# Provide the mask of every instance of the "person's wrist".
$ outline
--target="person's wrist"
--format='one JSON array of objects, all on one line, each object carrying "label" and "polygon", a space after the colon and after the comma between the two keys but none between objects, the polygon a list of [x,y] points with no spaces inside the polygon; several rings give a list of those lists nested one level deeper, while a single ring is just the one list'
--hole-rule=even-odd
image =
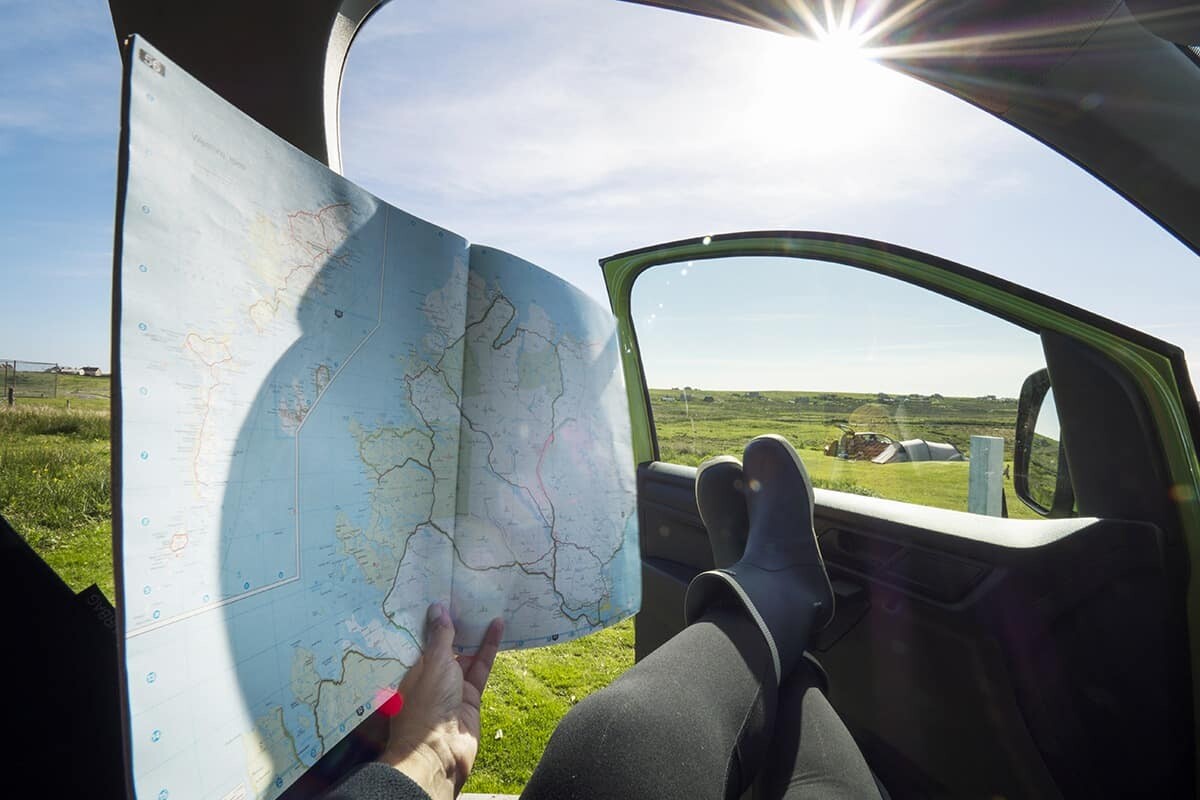
[{"label": "person's wrist", "polygon": [[402,772],[427,791],[433,800],[451,800],[455,795],[457,772],[455,760],[448,746],[435,737],[419,742],[391,742],[379,760]]}]

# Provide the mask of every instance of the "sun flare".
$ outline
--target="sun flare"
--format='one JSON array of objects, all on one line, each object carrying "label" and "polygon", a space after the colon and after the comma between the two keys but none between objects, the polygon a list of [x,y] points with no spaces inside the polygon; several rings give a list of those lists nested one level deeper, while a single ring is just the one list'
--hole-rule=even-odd
[{"label": "sun flare", "polygon": [[864,47],[865,41],[863,36],[855,31],[847,28],[836,28],[832,30],[821,30],[815,37],[816,46],[827,52],[832,57],[867,59],[868,54]]},{"label": "sun flare", "polygon": [[835,29],[817,41],[781,36],[764,44],[758,55],[759,61],[747,124],[759,130],[771,145],[793,147],[799,145],[819,152],[844,151],[860,145],[870,136],[877,135],[895,109],[899,76],[872,62],[860,45],[859,37],[851,31]]}]

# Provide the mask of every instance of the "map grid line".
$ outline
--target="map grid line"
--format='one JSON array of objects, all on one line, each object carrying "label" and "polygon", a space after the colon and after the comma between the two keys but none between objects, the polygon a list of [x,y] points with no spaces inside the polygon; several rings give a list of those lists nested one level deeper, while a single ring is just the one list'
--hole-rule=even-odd
[{"label": "map grid line", "polygon": [[318,393],[296,430],[295,459],[295,489],[296,499],[295,516],[296,520],[295,545],[296,575],[260,587],[159,620],[128,630],[126,636],[132,638],[237,602],[267,591],[302,580],[300,533],[300,434],[305,423],[328,389],[358,352],[372,337],[382,324],[384,283],[386,274],[387,240],[389,210],[385,205],[384,216],[382,254],[380,270],[380,295],[375,326],[363,337]]}]

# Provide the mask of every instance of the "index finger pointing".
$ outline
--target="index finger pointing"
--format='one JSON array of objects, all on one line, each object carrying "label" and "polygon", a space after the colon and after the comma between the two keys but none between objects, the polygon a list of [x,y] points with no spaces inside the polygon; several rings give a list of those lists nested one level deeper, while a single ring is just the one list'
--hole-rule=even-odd
[{"label": "index finger pointing", "polygon": [[482,696],[502,639],[504,628],[504,621],[497,617],[489,626],[479,650],[473,657],[470,665],[464,676],[464,680],[474,686]]}]

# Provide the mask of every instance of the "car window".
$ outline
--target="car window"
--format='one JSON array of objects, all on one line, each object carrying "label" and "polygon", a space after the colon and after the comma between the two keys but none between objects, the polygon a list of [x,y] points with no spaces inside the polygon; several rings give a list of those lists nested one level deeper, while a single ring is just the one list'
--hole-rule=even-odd
[{"label": "car window", "polygon": [[1018,397],[1024,377],[1046,365],[1037,334],[961,303],[883,275],[838,264],[787,257],[737,257],[664,264],[645,271],[633,285],[632,314],[647,381],[661,461],[693,465],[718,454],[739,454],[747,439],[766,432],[784,435],[796,446],[818,487],[956,510],[978,510],[969,490],[972,458],[985,458],[984,448],[1002,449],[1000,474],[990,477],[1001,484],[1009,514],[1033,517],[1012,494],[1011,470]]}]

